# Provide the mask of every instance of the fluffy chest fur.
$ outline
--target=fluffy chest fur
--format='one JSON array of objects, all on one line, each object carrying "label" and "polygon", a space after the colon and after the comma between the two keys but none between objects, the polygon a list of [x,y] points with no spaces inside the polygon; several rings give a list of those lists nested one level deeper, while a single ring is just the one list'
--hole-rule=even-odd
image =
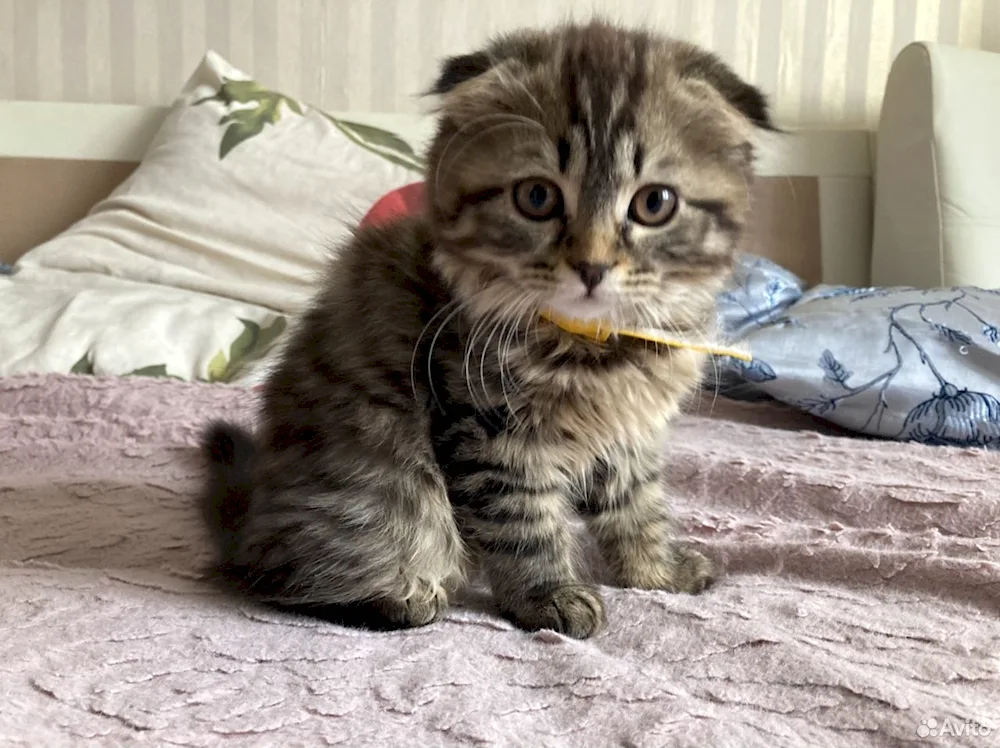
[{"label": "fluffy chest fur", "polygon": [[475,459],[516,469],[528,483],[544,486],[586,483],[598,464],[614,465],[618,471],[631,471],[630,464],[659,453],[667,425],[699,382],[705,356],[693,351],[616,341],[607,346],[589,343],[539,321],[540,330],[530,325],[520,334],[510,333],[512,345],[498,346],[489,341],[481,343],[459,334],[431,355],[439,359],[426,369],[441,374],[450,406],[431,403],[439,412],[433,422],[438,441],[456,445],[437,453],[443,469],[449,473],[448,462]]},{"label": "fluffy chest fur", "polygon": [[611,366],[570,364],[564,367],[545,365],[525,365],[524,407],[529,415],[531,427],[541,438],[557,442],[569,435],[579,444],[593,444],[594,452],[599,452],[604,444],[626,441],[640,443],[661,433],[669,420],[675,415],[684,399],[698,383],[702,355],[689,351],[676,351],[652,345],[635,352],[635,356]]}]

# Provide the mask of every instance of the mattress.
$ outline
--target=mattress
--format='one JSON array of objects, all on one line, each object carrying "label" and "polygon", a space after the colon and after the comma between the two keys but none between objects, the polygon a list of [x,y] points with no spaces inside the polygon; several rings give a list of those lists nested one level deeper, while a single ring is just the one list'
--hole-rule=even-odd
[{"label": "mattress", "polygon": [[523,633],[495,615],[483,590],[474,587],[439,623],[412,632],[368,633],[266,610],[220,593],[204,576],[211,550],[194,502],[203,471],[196,442],[205,419],[221,417],[249,423],[256,398],[249,389],[144,378],[119,379],[32,375],[0,379],[0,667],[4,706],[0,711],[0,743],[7,745],[233,745],[620,746],[897,745],[945,734],[945,745],[985,745],[1000,725],[1000,501],[996,489],[1000,454],[848,438],[786,409],[705,399],[678,422],[670,442],[671,474],[667,489],[682,535],[725,567],[721,582],[699,597],[608,588],[608,631],[589,641],[574,641],[552,632]]}]

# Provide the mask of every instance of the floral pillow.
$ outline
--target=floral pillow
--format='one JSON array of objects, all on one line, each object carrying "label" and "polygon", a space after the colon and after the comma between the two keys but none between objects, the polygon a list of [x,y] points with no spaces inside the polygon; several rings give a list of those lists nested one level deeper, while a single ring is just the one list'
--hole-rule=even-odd
[{"label": "floral pillow", "polygon": [[805,292],[799,299],[745,334],[755,358],[750,364],[723,360],[729,394],[761,393],[858,432],[875,436],[933,444],[1000,448],[1000,291],[967,287],[925,290],[906,288],[855,288],[820,286]]},{"label": "floral pillow", "polygon": [[728,337],[741,338],[748,332],[780,316],[786,308],[802,297],[805,290],[805,283],[793,273],[766,258],[742,253],[737,258],[732,277],[718,300],[718,318],[720,327]]},{"label": "floral pillow", "polygon": [[280,93],[267,90],[213,53],[209,53],[182,91],[136,172],[82,221],[53,240],[27,253],[17,265],[97,273],[224,296],[288,313],[298,311],[311,294],[331,248],[344,240],[369,207],[387,192],[413,181],[423,164],[410,146],[392,133],[358,123],[342,121]]},{"label": "floral pillow", "polygon": [[85,374],[167,376],[188,380],[233,382],[252,377],[256,365],[265,358],[290,323],[286,316],[263,307],[205,294],[149,283],[141,283],[97,274],[25,267],[9,277],[0,275],[0,304],[4,312],[4,325],[0,327],[0,375],[28,372],[45,372]]},{"label": "floral pillow", "polygon": [[423,163],[410,145],[392,132],[333,116],[264,87],[211,51],[185,86],[136,171],[89,215],[64,233],[27,253],[16,265],[17,274],[0,274],[0,302],[5,310],[5,323],[0,332],[0,375],[22,371],[164,374],[185,379],[232,380],[252,361],[263,358],[310,296],[332,248],[349,236],[354,225],[382,195],[415,180]]}]

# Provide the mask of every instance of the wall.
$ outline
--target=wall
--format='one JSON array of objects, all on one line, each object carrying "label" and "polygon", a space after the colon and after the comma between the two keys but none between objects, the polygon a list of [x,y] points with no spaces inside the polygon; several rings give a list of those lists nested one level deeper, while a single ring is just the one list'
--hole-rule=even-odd
[{"label": "wall", "polygon": [[154,104],[169,103],[206,48],[212,47],[268,85],[333,110],[411,111],[419,105],[414,94],[429,84],[438,57],[471,48],[492,33],[515,25],[552,23],[596,11],[627,22],[650,24],[714,49],[772,96],[780,121],[786,124],[872,125],[877,121],[882,89],[892,58],[903,45],[918,38],[1000,51],[1000,0],[589,0],[318,0],[0,0],[0,98]]}]

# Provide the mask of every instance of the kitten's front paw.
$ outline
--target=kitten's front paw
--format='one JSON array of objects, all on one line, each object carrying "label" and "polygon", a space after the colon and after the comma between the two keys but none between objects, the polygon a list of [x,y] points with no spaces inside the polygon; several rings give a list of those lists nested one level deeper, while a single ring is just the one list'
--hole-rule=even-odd
[{"label": "kitten's front paw", "polygon": [[684,547],[674,546],[665,558],[661,557],[651,560],[646,556],[630,559],[617,570],[618,583],[623,587],[652,590],[663,590],[676,593],[699,594],[714,583],[715,576],[712,562],[699,552]]},{"label": "kitten's front paw", "polygon": [[712,585],[716,579],[713,565],[711,561],[698,551],[677,546],[673,551],[674,561],[672,573],[673,580],[669,591],[691,594],[698,594]]},{"label": "kitten's front paw", "polygon": [[577,639],[584,639],[596,635],[606,624],[605,604],[596,587],[583,584],[571,584],[557,587],[532,595],[514,605],[508,614],[518,626],[528,630],[550,629]]}]

